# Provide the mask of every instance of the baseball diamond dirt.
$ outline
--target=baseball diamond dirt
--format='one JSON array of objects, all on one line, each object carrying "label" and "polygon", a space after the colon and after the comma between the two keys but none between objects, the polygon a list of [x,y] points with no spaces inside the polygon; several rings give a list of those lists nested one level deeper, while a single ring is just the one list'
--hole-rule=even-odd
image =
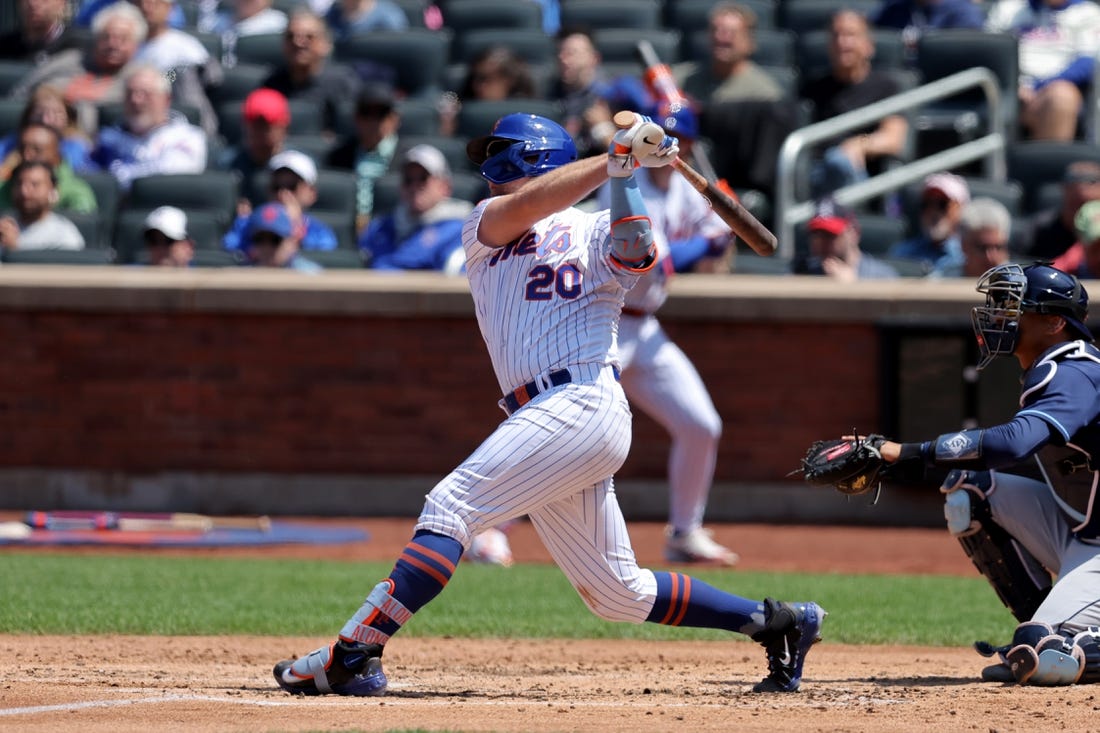
[{"label": "baseball diamond dirt", "polygon": [[[824,641],[810,655],[801,693],[760,696],[749,691],[764,669],[764,653],[752,643],[522,640],[395,639],[385,654],[392,685],[386,698],[294,698],[278,690],[269,676],[272,661],[314,649],[317,638],[225,636],[209,637],[50,637],[0,635],[0,730],[132,733],[154,730],[191,731],[447,730],[452,731],[807,731],[1097,731],[1100,715],[1100,689],[1092,685],[1053,689],[977,682],[983,660],[967,648],[851,647]],[[743,569],[972,575],[976,573],[952,539],[937,530],[716,525],[716,539],[738,550]],[[192,553],[370,560],[392,560],[408,538],[410,519],[355,521],[372,535],[370,541],[339,546],[156,551],[160,554]],[[660,524],[630,524],[642,564],[660,564]],[[521,524],[512,531],[513,549],[518,562],[550,562],[529,525]],[[12,552],[121,552],[114,550],[8,549]]]}]

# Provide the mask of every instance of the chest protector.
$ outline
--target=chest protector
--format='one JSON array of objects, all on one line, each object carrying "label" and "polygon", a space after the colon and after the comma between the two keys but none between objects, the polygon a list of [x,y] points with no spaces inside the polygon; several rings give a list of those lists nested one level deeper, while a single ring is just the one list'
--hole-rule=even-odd
[{"label": "chest protector", "polygon": [[[1095,418],[1090,424],[1076,432],[1064,445],[1048,444],[1036,454],[1035,459],[1045,480],[1059,505],[1068,518],[1070,527],[1079,540],[1093,544],[1100,544],[1100,515],[1096,508],[1097,488],[1100,478],[1095,454],[1100,446],[1100,425]],[[1021,402],[1025,407],[1040,398],[1045,388],[1055,376],[1061,362],[1080,359],[1090,362],[1100,369],[1100,353],[1094,346],[1075,340],[1047,354],[1028,374]]]}]

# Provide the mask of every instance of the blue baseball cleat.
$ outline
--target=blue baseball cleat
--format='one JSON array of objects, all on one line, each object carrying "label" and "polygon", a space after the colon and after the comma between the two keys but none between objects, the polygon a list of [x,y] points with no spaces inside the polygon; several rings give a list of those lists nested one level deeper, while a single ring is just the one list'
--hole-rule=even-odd
[{"label": "blue baseball cleat", "polygon": [[811,646],[821,639],[820,631],[826,612],[814,602],[791,604],[766,597],[765,602],[765,628],[753,635],[753,639],[763,644],[767,653],[769,675],[753,687],[753,692],[795,692],[799,689],[805,657]]},{"label": "blue baseball cleat", "polygon": [[381,665],[382,646],[363,644],[340,640],[329,646],[323,647],[295,660],[284,660],[276,664],[273,671],[274,677],[281,688],[292,694],[305,695],[332,694],[350,696],[379,696],[385,693],[388,682]]}]

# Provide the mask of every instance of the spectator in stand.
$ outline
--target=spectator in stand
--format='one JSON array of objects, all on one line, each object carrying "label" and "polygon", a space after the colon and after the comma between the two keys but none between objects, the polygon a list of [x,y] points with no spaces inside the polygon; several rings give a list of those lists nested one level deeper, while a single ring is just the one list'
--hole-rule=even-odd
[{"label": "spectator in stand", "polygon": [[256,189],[256,173],[266,169],[272,157],[284,149],[291,114],[286,98],[274,89],[260,88],[249,94],[242,103],[243,137],[241,145],[228,148],[223,152],[218,165],[220,169],[237,171],[241,176],[243,199],[241,204],[248,206],[241,212],[246,214],[254,207],[267,200],[268,191]]},{"label": "spectator in stand", "polygon": [[894,29],[901,31],[907,47],[913,49],[921,34],[929,30],[948,29],[982,29],[985,22],[982,6],[972,0],[881,0],[881,4],[868,18],[875,28]]},{"label": "spectator in stand", "polygon": [[187,220],[185,212],[173,206],[162,206],[149,213],[144,222],[143,241],[147,252],[148,264],[152,266],[172,268],[186,268],[191,266],[195,250],[195,244],[187,232]]},{"label": "spectator in stand", "polygon": [[336,39],[352,35],[375,31],[400,31],[408,28],[408,19],[401,7],[390,0],[335,0],[324,18]]},{"label": "spectator in stand", "polygon": [[1100,278],[1100,200],[1093,200],[1083,204],[1075,215],[1074,223],[1078,236],[1077,242],[1052,262],[1054,267],[1082,279],[1093,279]]},{"label": "spectator in stand", "polygon": [[1085,98],[1092,83],[1095,60],[1100,50],[1100,5],[1090,0],[999,0],[990,10],[985,29],[995,32],[1010,32],[1019,35],[1019,90],[1020,120],[1032,139],[1069,141],[1075,138]]},{"label": "spectator in stand", "polygon": [[[97,169],[90,159],[92,141],[76,126],[76,109],[68,104],[58,89],[50,86],[40,86],[34,90],[23,111],[19,123],[20,131],[32,122],[43,123],[60,134],[60,156],[77,174]],[[0,178],[6,179],[14,167],[21,159],[18,153],[18,132],[6,136],[0,140]]]},{"label": "spectator in stand", "polygon": [[757,21],[755,13],[748,7],[732,2],[720,2],[711,9],[709,16],[710,59],[707,65],[689,64],[677,69],[681,88],[686,95],[702,107],[718,102],[753,100],[777,100],[783,97],[783,90],[776,81],[750,59],[756,48],[754,35]]},{"label": "spectator in stand", "polygon": [[517,98],[532,98],[536,96],[536,85],[527,62],[508,46],[490,46],[479,52],[470,62],[459,95],[460,102],[475,100],[483,100],[496,101]]},{"label": "spectator in stand", "polygon": [[[317,166],[307,154],[294,150],[284,150],[270,159],[268,167],[271,172],[268,204],[275,203],[294,227],[294,239],[297,246],[304,250],[334,250],[338,244],[336,233],[325,224],[309,216],[307,211],[316,201]],[[230,251],[244,251],[248,248],[250,223],[255,221],[254,212],[241,212],[230,231],[223,237],[223,246]]]},{"label": "spectator in stand", "polygon": [[370,257],[369,266],[375,269],[435,270],[454,275],[463,272],[465,257],[461,237],[464,218],[474,208],[470,202],[451,198],[451,171],[442,152],[429,144],[412,146],[402,157],[400,201],[394,212],[373,220],[359,240],[359,248]]},{"label": "spectator in stand", "polygon": [[[829,45],[830,71],[823,76],[806,80],[800,87],[799,97],[814,104],[813,122],[818,122],[867,105],[898,93],[900,88],[891,76],[871,68],[874,46],[866,19],[855,11],[845,9],[833,14],[829,24]],[[818,199],[841,187],[867,178],[869,168],[873,170],[878,162],[901,155],[907,141],[908,123],[902,115],[892,115],[877,123],[829,142],[822,158],[811,170],[811,194]]]},{"label": "spectator in stand", "polygon": [[605,152],[611,137],[616,131],[612,118],[612,103],[618,91],[616,83],[608,79],[602,68],[602,58],[596,47],[590,31],[586,28],[570,27],[561,30],[557,38],[556,73],[547,95],[561,104],[563,109],[563,126],[575,140],[579,158]]},{"label": "spectator in stand", "polygon": [[26,99],[39,85],[50,85],[59,88],[67,101],[77,108],[79,126],[88,136],[94,136],[98,129],[97,105],[122,103],[124,92],[123,76],[147,34],[147,26],[139,10],[124,0],[119,0],[100,11],[95,17],[92,27],[93,40],[90,49],[73,49],[61,51],[40,65],[22,80],[12,91],[12,97]]},{"label": "spectator in stand", "polygon": [[377,181],[389,170],[398,146],[401,119],[392,87],[380,82],[372,82],[365,85],[357,97],[354,116],[355,131],[330,151],[325,162],[328,167],[352,171],[356,176],[356,227],[358,232],[363,232],[369,223],[374,207],[374,188]]},{"label": "spectator in stand", "polygon": [[920,209],[919,222],[920,232],[917,236],[894,244],[889,251],[889,257],[921,262],[929,271],[962,266],[964,258],[960,240],[959,226],[963,209],[970,201],[969,186],[962,177],[948,173],[938,173],[928,176],[924,181],[919,205]]},{"label": "spectator in stand", "polygon": [[1050,208],[1036,215],[1024,249],[1024,254],[1030,258],[1040,260],[1053,260],[1068,250],[1077,240],[1077,230],[1075,226],[1075,216],[1084,203],[1094,200],[1100,200],[1100,163],[1083,160],[1069,164],[1063,177],[1060,206]]},{"label": "spectator in stand", "polygon": [[0,35],[0,59],[13,60],[25,60],[40,64],[51,55],[76,46],[77,41],[66,25],[66,0],[18,0],[19,28]]},{"label": "spectator in stand", "polygon": [[974,199],[962,207],[959,225],[960,242],[963,258],[961,262],[951,262],[936,268],[928,275],[933,278],[954,277],[978,278],[991,268],[1009,262],[1009,243],[1011,231],[1011,215],[1004,205],[992,198],[980,197]]},{"label": "spectator in stand", "polygon": [[824,275],[846,283],[867,279],[890,279],[898,277],[897,271],[888,264],[862,251],[860,247],[860,234],[858,220],[852,211],[830,199],[826,198],[817,202],[814,215],[808,223],[809,243],[809,256],[796,260],[794,270],[797,274]]},{"label": "spectator in stand", "polygon": [[321,266],[305,258],[300,251],[303,245],[302,236],[302,227],[294,221],[294,216],[280,203],[267,203],[258,208],[248,220],[245,230],[244,248],[250,262],[256,267],[285,268],[308,274],[314,274],[322,270]]},{"label": "spectator in stand", "polygon": [[193,35],[169,26],[168,21],[170,10],[177,6],[175,0],[136,0],[148,27],[146,39],[135,55],[134,62],[155,66],[171,80],[172,96],[177,104],[189,105],[198,110],[202,127],[209,137],[215,136],[218,131],[217,117],[205,92],[206,88],[220,84],[222,79],[222,71],[219,61],[211,57],[205,46]]},{"label": "spectator in stand", "polygon": [[[41,122],[29,122],[18,131],[16,146],[11,152],[17,166],[25,162],[42,162],[52,170],[56,197],[55,208],[82,213],[96,212],[98,208],[96,197],[89,184],[77,176],[70,165],[62,159],[59,134],[57,130]],[[0,185],[0,208],[8,208],[12,205],[14,181],[11,177]]]},{"label": "spectator in stand", "polygon": [[323,122],[326,132],[335,131],[339,105],[342,101],[356,98],[360,85],[359,79],[353,69],[330,61],[333,46],[327,26],[321,18],[306,9],[298,9],[291,14],[284,36],[285,64],[277,68],[260,86],[275,89],[291,100],[306,100],[319,106],[323,111]]},{"label": "spectator in stand", "polygon": [[219,34],[222,42],[222,65],[226,68],[234,67],[237,63],[235,48],[238,39],[245,36],[284,33],[288,22],[286,14],[282,11],[272,7],[272,0],[236,0],[232,5],[232,9],[222,9],[201,18],[198,25],[199,31]]},{"label": "spectator in stand", "polygon": [[537,96],[535,80],[526,61],[510,48],[501,44],[484,48],[476,54],[466,67],[466,73],[457,94],[457,99],[447,101],[440,117],[440,133],[449,136],[454,134],[457,117],[463,103],[482,100],[495,101],[517,98],[532,98]]},{"label": "spectator in stand", "polygon": [[105,128],[100,132],[92,157],[95,162],[114,176],[123,190],[128,190],[134,179],[155,174],[200,173],[206,168],[207,138],[202,129],[188,123],[182,114],[171,109],[171,84],[159,70],[151,66],[136,66],[126,76],[123,120],[120,124]]},{"label": "spectator in stand", "polygon": [[11,179],[12,186],[11,195],[14,214],[0,217],[0,247],[8,250],[53,249],[79,250],[84,248],[85,241],[74,223],[53,211],[58,199],[54,174],[49,165],[40,161],[26,161],[16,167]]},{"label": "spectator in stand", "polygon": [[[104,9],[120,0],[84,0],[80,5],[74,20],[74,25],[85,28],[93,26],[95,18]],[[186,18],[181,8],[177,6],[172,9],[169,19],[169,24],[174,28],[186,28]]]}]

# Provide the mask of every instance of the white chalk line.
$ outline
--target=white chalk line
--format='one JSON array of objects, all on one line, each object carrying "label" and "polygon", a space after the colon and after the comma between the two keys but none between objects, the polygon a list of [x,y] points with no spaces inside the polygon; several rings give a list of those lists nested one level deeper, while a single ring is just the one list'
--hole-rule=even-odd
[{"label": "white chalk line", "polygon": [[[333,707],[361,706],[365,702],[374,701],[388,705],[410,704],[420,707],[453,706],[455,697],[462,697],[463,706],[491,707],[525,705],[570,708],[589,708],[622,707],[624,703],[591,701],[561,701],[513,698],[488,700],[466,697],[457,692],[445,699],[408,698],[388,696],[373,698],[339,697],[309,698],[308,704],[302,697],[285,700],[263,700],[192,694],[175,694],[123,699],[90,701],[0,709],[0,717],[120,707],[145,704],[185,702],[206,702],[263,707],[298,707],[303,705]],[[854,704],[890,705],[903,703],[903,700],[858,696],[846,700],[797,702],[784,700],[783,707],[850,707]],[[724,708],[734,704],[744,707],[746,701],[741,697],[733,703],[714,703],[691,700],[678,703],[660,703],[660,708]],[[769,704],[761,707],[774,708],[778,700],[768,699]]]}]

